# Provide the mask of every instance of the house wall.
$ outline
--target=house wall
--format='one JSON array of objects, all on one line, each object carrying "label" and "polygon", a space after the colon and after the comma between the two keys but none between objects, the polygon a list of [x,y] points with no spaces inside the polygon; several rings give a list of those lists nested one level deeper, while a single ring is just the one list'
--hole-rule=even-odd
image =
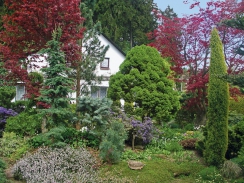
[{"label": "house wall", "polygon": [[[119,71],[119,67],[121,63],[125,60],[125,54],[120,50],[109,40],[104,36],[100,34],[99,39],[101,41],[101,45],[105,45],[105,46],[109,45],[109,48],[105,56],[105,58],[108,58],[109,60],[109,68],[103,69],[101,69],[100,64],[97,65],[95,73],[99,76],[104,76],[105,79],[101,83],[96,85],[96,86],[109,88],[109,77]],[[27,70],[29,71],[27,72],[41,72],[39,69],[48,65],[46,61],[45,56],[41,56],[37,54],[36,55],[30,56],[26,59],[30,60],[30,64]],[[37,62],[31,62],[32,57],[38,57]],[[75,98],[76,94],[74,93],[70,95],[71,98]],[[14,101],[17,99],[22,98],[19,96],[12,100]],[[17,85],[16,89],[17,91],[19,87]],[[83,83],[83,81],[80,82]],[[19,94],[21,92],[20,90]],[[75,101],[76,100],[72,101],[75,102]]]},{"label": "house wall", "polygon": [[107,39],[102,35],[100,35],[99,39],[100,37],[101,44],[106,46],[109,45],[109,48],[105,56],[105,58],[109,58],[109,70],[101,70],[100,68],[100,64],[98,65],[96,70],[98,75],[101,76],[101,75],[106,76],[112,76],[110,75],[114,74],[119,71],[119,67],[121,63],[125,60],[125,55],[124,55]]}]

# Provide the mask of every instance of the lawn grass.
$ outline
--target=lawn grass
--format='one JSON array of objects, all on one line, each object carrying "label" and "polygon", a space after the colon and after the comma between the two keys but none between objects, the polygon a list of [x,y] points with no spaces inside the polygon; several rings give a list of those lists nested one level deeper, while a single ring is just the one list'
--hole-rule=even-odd
[{"label": "lawn grass", "polygon": [[120,178],[127,178],[128,182],[149,183],[177,183],[194,183],[197,173],[206,167],[199,162],[183,162],[179,163],[170,159],[165,159],[153,157],[153,158],[149,160],[141,161],[146,165],[140,170],[131,170],[128,166],[127,161],[121,161],[120,163],[113,165],[102,165],[100,173],[101,177],[107,177],[108,175]]}]

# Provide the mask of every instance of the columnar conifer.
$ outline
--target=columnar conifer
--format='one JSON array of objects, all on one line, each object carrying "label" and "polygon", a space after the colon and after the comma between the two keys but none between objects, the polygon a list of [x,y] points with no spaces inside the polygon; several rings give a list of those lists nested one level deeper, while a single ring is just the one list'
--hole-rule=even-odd
[{"label": "columnar conifer", "polygon": [[229,94],[229,90],[227,82],[219,77],[226,74],[227,70],[225,63],[225,58],[224,58],[222,42],[221,41],[216,28],[212,29],[210,44],[211,49],[210,64],[209,76],[208,99],[209,103],[208,108],[208,112],[207,131],[205,147],[204,155],[205,161],[210,165],[220,166],[224,162],[228,144],[228,122],[227,118],[228,116]]}]

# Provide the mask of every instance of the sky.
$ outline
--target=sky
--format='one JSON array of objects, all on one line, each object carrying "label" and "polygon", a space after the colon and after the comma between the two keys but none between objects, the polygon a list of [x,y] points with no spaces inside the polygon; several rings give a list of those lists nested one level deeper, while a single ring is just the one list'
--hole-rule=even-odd
[{"label": "sky", "polygon": [[[185,0],[154,0],[154,4],[155,3],[159,6],[157,7],[163,11],[167,8],[168,4],[172,9],[173,7],[174,12],[179,16],[177,17],[182,17],[184,13],[188,15],[191,14],[198,13],[198,8],[191,9],[189,8],[190,6],[194,1],[195,0],[188,0],[189,4],[184,4],[183,1]],[[200,1],[200,5],[202,8],[206,7],[206,3],[210,1],[211,0],[198,0]]]}]

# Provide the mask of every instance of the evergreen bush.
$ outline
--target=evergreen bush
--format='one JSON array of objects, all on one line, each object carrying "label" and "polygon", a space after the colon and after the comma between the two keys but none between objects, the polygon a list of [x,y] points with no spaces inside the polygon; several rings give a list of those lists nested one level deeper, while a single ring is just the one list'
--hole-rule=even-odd
[{"label": "evergreen bush", "polygon": [[244,173],[244,147],[243,145],[238,153],[238,156],[237,157],[232,159],[231,161],[235,162],[236,163],[242,168],[242,169]]},{"label": "evergreen bush", "polygon": [[[174,116],[177,111],[180,107],[179,96],[178,92],[173,89],[174,85],[174,81],[170,79],[171,75],[170,65],[167,59],[163,59],[160,55],[156,49],[149,46],[143,45],[139,45],[141,46],[136,46],[129,51],[124,62],[120,66],[120,70],[114,75],[110,77],[108,92],[108,97],[115,101],[122,99],[124,99],[125,103],[125,110],[131,114],[138,115],[143,119],[146,117],[154,118],[158,123],[166,122],[170,121]],[[136,103],[135,110],[129,110],[132,108],[128,104]]]},{"label": "evergreen bush", "polygon": [[41,132],[41,125],[42,117],[34,111],[30,112],[23,112],[21,113],[17,116],[11,117],[7,119],[7,123],[5,127],[5,131],[8,132],[13,132],[21,136],[32,136]]},{"label": "evergreen bush", "polygon": [[41,68],[41,70],[45,75],[45,80],[43,84],[43,88],[40,91],[41,95],[38,98],[39,104],[44,104],[45,109],[40,109],[39,112],[43,115],[43,119],[48,119],[47,121],[43,120],[43,130],[44,132],[47,124],[47,128],[55,127],[59,125],[66,125],[66,122],[72,119],[71,113],[68,109],[69,103],[72,99],[67,96],[74,91],[71,89],[74,85],[74,80],[68,77],[68,73],[72,70],[66,66],[65,54],[61,49],[61,44],[60,39],[62,34],[62,30],[59,26],[52,34],[52,40],[48,41],[46,46],[47,48],[41,50],[39,54],[45,54],[49,66]]},{"label": "evergreen bush", "polygon": [[227,150],[228,144],[228,118],[229,96],[229,90],[227,82],[219,78],[220,76],[224,76],[227,72],[223,50],[221,41],[219,37],[218,32],[216,28],[214,28],[211,34],[210,46],[211,48],[210,65],[209,74],[208,97],[208,119],[206,129],[207,127],[207,133],[204,153],[203,151],[205,161],[210,165],[219,166],[223,164],[225,160],[225,155]]},{"label": "evergreen bush", "polygon": [[112,102],[110,99],[106,98],[99,99],[99,98],[86,97],[82,97],[80,98],[79,98],[77,106],[77,112],[79,112],[81,113],[80,120],[82,125],[87,127],[90,130],[100,132],[104,130],[108,124],[110,112],[110,109]]},{"label": "evergreen bush", "polygon": [[99,147],[100,151],[100,156],[102,160],[111,164],[119,162],[120,159],[123,151],[124,151],[124,143],[127,136],[124,126],[121,122],[113,121],[111,124],[110,128],[107,129],[105,134],[102,139],[102,141]]},{"label": "evergreen bush", "polygon": [[49,130],[49,131],[45,133],[39,134],[30,139],[29,142],[30,145],[35,148],[42,146],[59,147],[63,147],[67,145],[70,145],[74,147],[82,146],[86,146],[88,142],[89,143],[87,139],[85,139],[86,134],[84,134],[84,132],[79,131],[74,128],[70,128],[61,126],[59,127],[53,128]]}]

